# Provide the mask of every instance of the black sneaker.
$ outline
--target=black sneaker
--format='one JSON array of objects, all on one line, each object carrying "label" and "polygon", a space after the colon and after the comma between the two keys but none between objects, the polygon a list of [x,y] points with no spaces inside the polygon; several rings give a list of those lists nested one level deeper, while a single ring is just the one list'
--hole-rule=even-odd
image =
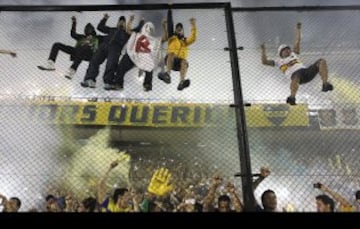
[{"label": "black sneaker", "polygon": [[110,84],[104,84],[104,89],[107,90],[111,90],[112,89],[112,85]]},{"label": "black sneaker", "polygon": [[177,88],[179,90],[183,90],[185,88],[190,86],[190,80],[188,79],[184,80],[182,80],[179,84]]},{"label": "black sneaker", "polygon": [[158,74],[158,78],[168,84],[169,84],[171,83],[171,79],[170,75],[166,72],[161,72],[159,73]]},{"label": "black sneaker", "polygon": [[143,85],[144,91],[151,91],[152,89],[152,85],[148,84],[145,84]]},{"label": "black sneaker", "polygon": [[296,104],[295,100],[296,101],[295,97],[292,97],[290,96],[288,97],[286,102],[291,105],[296,105]]},{"label": "black sneaker", "polygon": [[124,88],[122,84],[113,84],[111,90],[118,90],[116,91],[120,90],[124,90],[122,89]]},{"label": "black sneaker", "polygon": [[331,91],[334,89],[333,85],[329,83],[324,83],[322,87],[322,91],[324,92]]}]

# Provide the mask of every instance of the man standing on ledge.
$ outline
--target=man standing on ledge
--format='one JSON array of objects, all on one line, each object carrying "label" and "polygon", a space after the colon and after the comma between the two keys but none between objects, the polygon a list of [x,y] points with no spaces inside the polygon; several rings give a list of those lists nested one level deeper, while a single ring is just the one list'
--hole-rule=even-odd
[{"label": "man standing on ledge", "polygon": [[327,64],[325,60],[321,58],[316,61],[315,63],[308,67],[303,64],[298,57],[300,53],[301,26],[301,24],[299,21],[296,27],[295,42],[293,52],[289,45],[283,44],[279,46],[278,50],[278,54],[281,58],[277,60],[271,60],[267,59],[265,44],[264,42],[261,46],[262,54],[262,64],[272,66],[277,66],[285,75],[287,77],[291,78],[290,89],[290,96],[288,97],[286,102],[292,105],[296,105],[296,101],[295,97],[300,84],[303,84],[309,82],[314,79],[318,72],[323,82],[322,89],[323,92],[332,91],[334,86],[328,82],[328,73]]}]

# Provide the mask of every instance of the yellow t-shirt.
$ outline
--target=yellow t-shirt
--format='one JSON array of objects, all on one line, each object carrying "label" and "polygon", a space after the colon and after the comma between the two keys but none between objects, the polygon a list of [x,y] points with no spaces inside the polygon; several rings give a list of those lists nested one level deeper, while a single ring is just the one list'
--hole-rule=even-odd
[{"label": "yellow t-shirt", "polygon": [[101,205],[101,212],[130,212],[131,210],[131,208],[129,207],[125,208],[121,208],[114,202],[112,198],[107,198]]},{"label": "yellow t-shirt", "polygon": [[356,210],[354,206],[342,206],[342,204],[339,208],[339,212],[355,212]]}]

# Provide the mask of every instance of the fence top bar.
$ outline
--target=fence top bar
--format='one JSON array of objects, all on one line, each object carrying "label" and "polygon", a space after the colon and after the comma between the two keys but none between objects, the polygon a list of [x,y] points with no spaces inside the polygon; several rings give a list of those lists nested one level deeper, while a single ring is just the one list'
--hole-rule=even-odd
[{"label": "fence top bar", "polygon": [[316,11],[335,10],[360,10],[360,5],[346,5],[344,6],[307,6],[283,7],[234,7],[233,6],[232,11],[266,11]]},{"label": "fence top bar", "polygon": [[221,3],[222,2],[209,3],[204,2],[200,3],[178,4],[147,4],[131,5],[127,4],[111,5],[6,5],[0,6],[0,11],[98,11],[127,10],[150,10],[169,9],[167,8],[176,9],[215,9],[229,7],[230,4],[225,2]]}]

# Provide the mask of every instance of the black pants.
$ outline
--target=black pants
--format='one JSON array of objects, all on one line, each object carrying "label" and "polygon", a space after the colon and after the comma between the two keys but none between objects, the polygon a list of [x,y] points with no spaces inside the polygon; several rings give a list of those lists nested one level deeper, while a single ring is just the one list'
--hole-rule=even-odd
[{"label": "black pants", "polygon": [[88,61],[90,61],[93,55],[93,53],[90,47],[88,46],[74,47],[62,44],[62,43],[57,42],[52,46],[49,57],[48,59],[53,61],[56,62],[57,55],[60,50],[70,55],[71,55],[71,61],[72,59],[73,63],[71,66],[72,69],[76,70],[83,60]]},{"label": "black pants", "polygon": [[102,63],[107,59],[107,62],[103,78],[104,79],[104,83],[112,84],[113,82],[114,76],[121,52],[122,47],[116,46],[114,45],[110,46],[106,43],[102,43],[97,51],[94,55],[89,64],[84,80],[92,80],[96,82],[96,79],[99,73],[99,68]]},{"label": "black pants", "polygon": [[[124,77],[127,72],[132,69],[135,65],[130,58],[127,53],[126,53],[121,60],[118,66],[117,65],[116,76],[113,81],[115,84],[122,85],[124,84]],[[150,72],[146,71],[145,74],[145,78],[143,84],[144,85],[152,85],[153,72],[152,71]]]}]

